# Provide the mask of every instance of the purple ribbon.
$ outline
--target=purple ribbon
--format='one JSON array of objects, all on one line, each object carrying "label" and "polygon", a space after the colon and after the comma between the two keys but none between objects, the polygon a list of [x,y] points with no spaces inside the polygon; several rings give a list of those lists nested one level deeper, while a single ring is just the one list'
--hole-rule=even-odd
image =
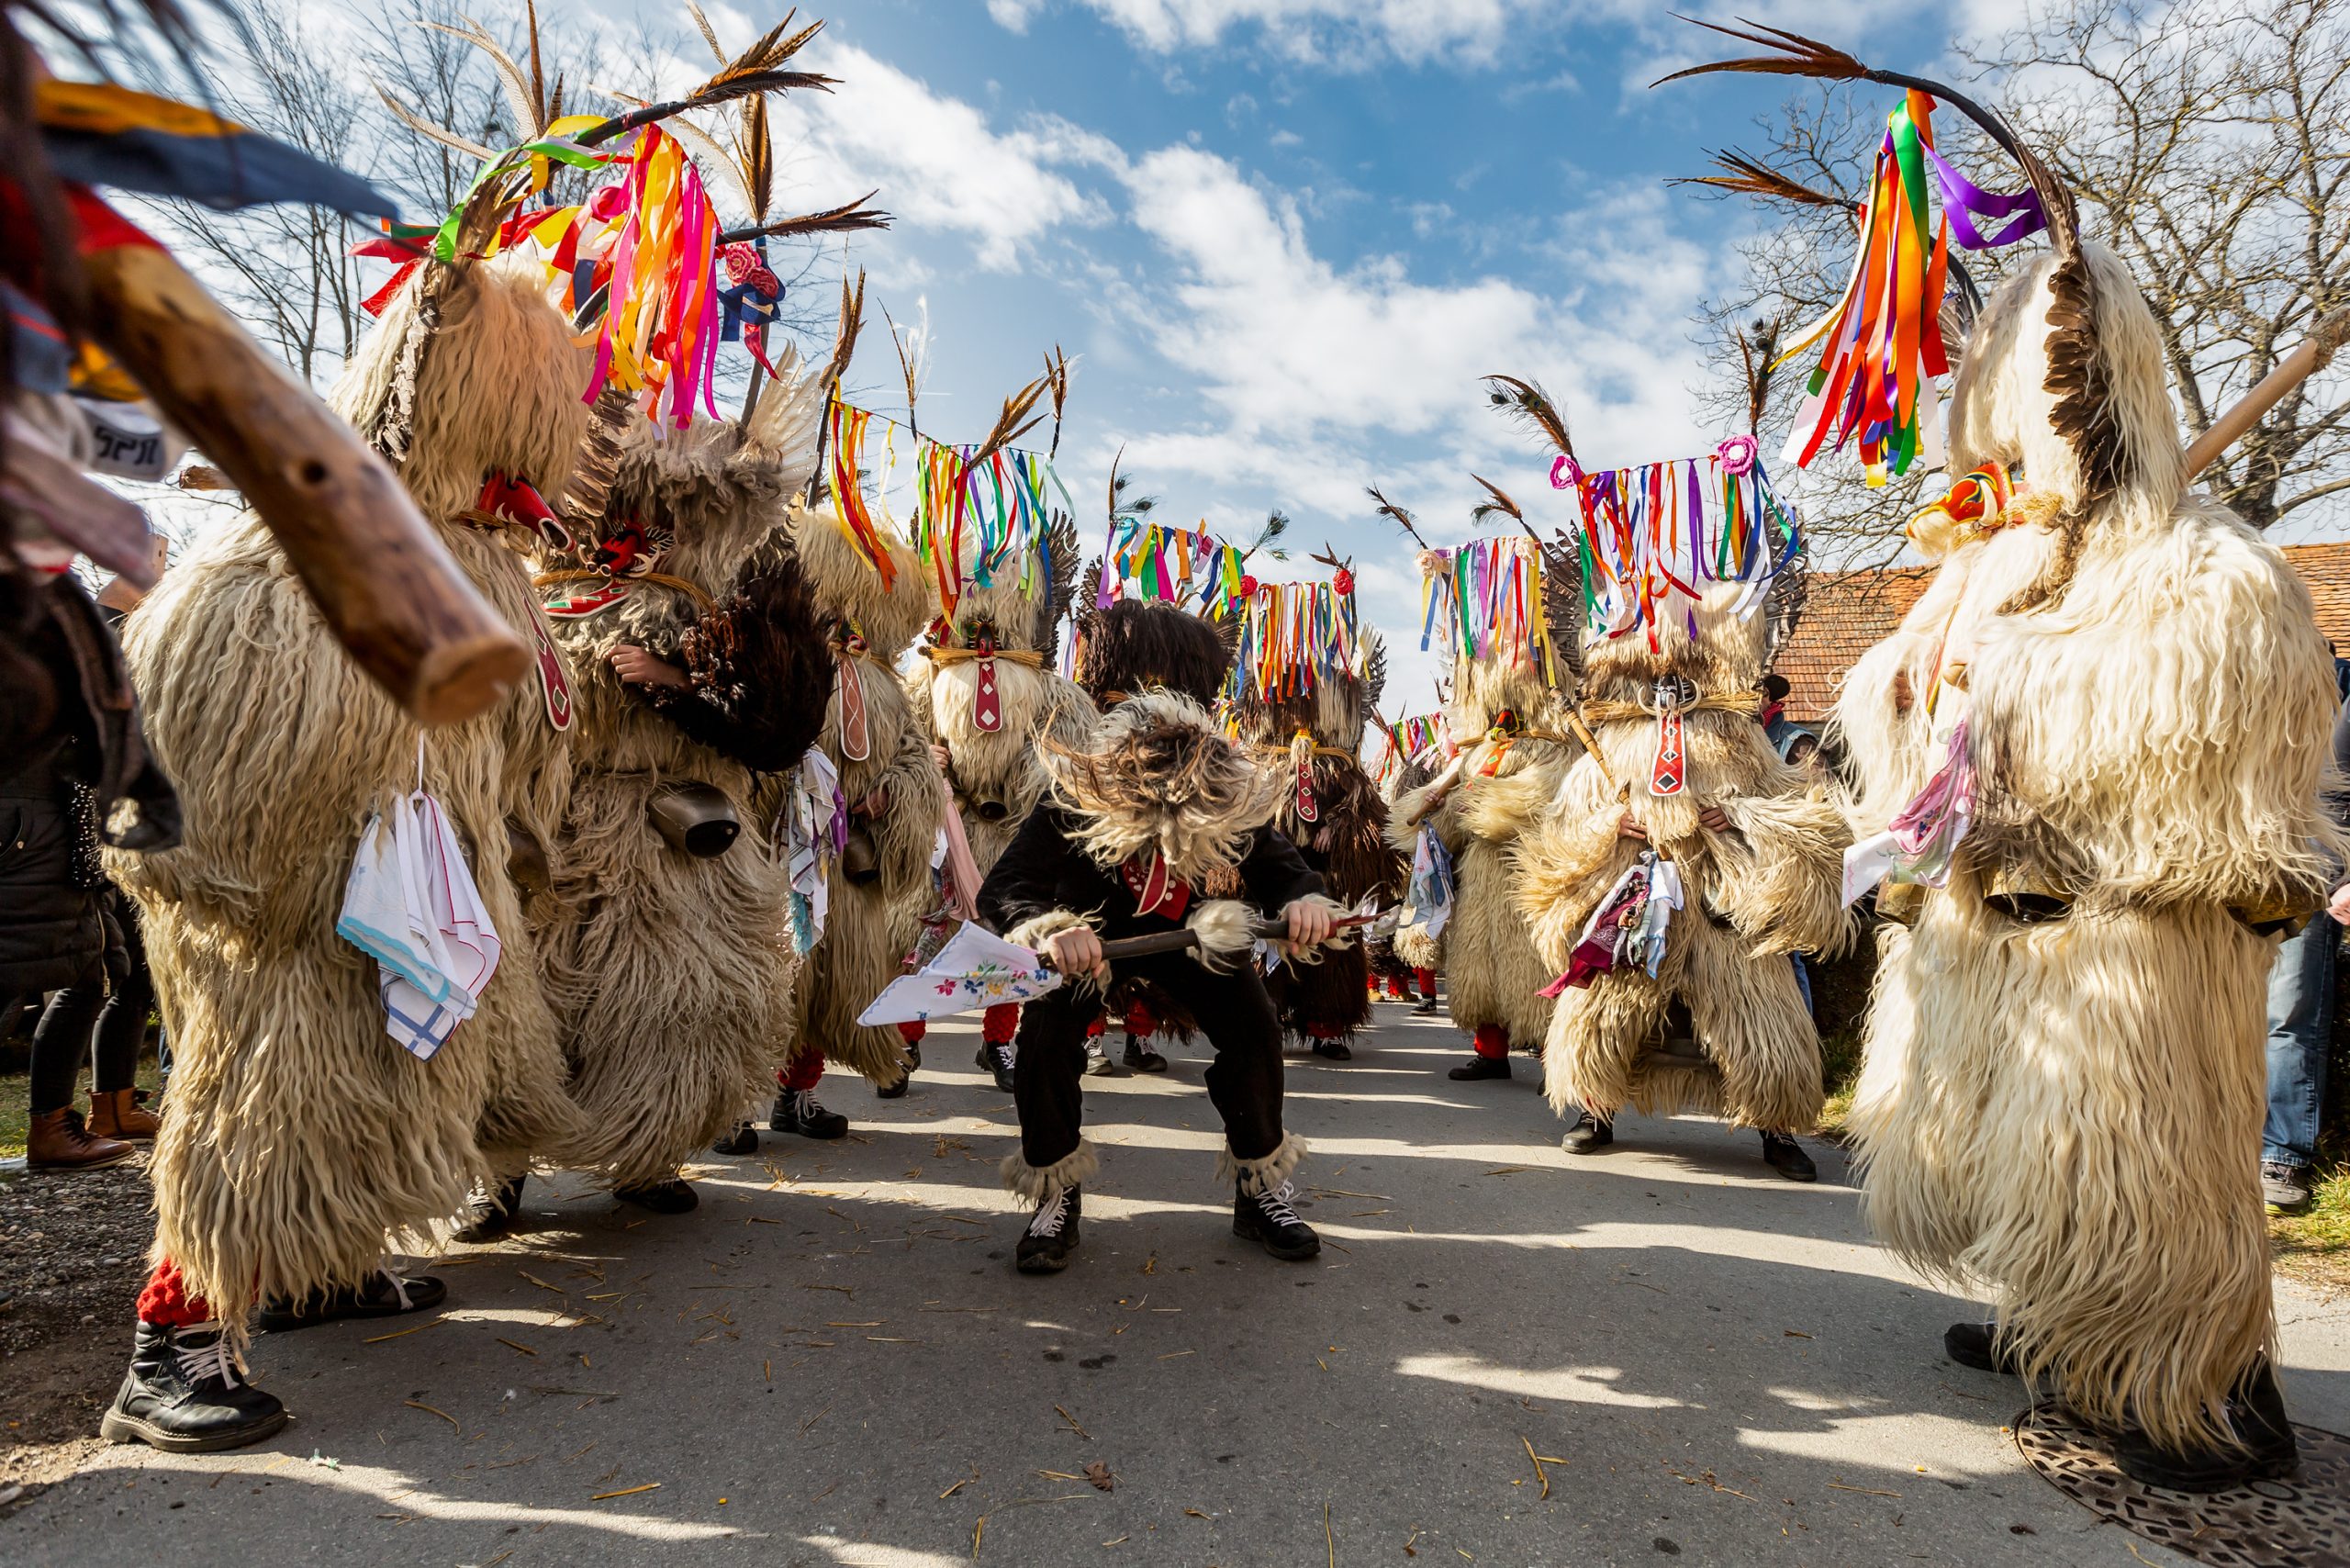
[{"label": "purple ribbon", "polygon": [[[2043,229],[2047,224],[2037,192],[2028,185],[2015,193],[2004,195],[1982,191],[1929,145],[1923,149],[1932,163],[1942,196],[1944,215],[1951,224],[1953,236],[1964,249],[1980,251],[2009,245]],[[1997,219],[2012,216],[2015,220],[1986,241],[1976,229],[1974,218]]]}]

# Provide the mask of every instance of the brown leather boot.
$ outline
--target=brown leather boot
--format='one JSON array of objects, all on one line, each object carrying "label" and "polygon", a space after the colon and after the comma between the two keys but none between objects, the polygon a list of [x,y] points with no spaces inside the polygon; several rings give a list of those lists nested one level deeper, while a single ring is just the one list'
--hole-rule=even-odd
[{"label": "brown leather boot", "polygon": [[131,1144],[110,1138],[93,1137],[86,1129],[79,1112],[69,1107],[30,1117],[28,1137],[28,1168],[32,1170],[95,1170],[119,1164],[133,1158],[137,1151]]},{"label": "brown leather boot", "polygon": [[136,1090],[128,1088],[110,1092],[92,1092],[88,1129],[92,1137],[142,1141],[151,1140],[160,1129],[160,1117],[136,1103]]}]

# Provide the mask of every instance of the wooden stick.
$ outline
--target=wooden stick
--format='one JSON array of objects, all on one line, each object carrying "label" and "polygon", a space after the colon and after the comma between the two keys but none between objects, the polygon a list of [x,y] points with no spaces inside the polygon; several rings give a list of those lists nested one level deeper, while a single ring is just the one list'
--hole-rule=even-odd
[{"label": "wooden stick", "polygon": [[2324,367],[2350,336],[2350,307],[2344,307],[2319,319],[2309,338],[2284,357],[2260,383],[2223,413],[2191,444],[2186,454],[2186,472],[2189,482],[2248,431],[2296,385]]},{"label": "wooden stick", "polygon": [[179,264],[160,249],[129,244],[94,252],[84,259],[101,342],[159,406],[232,481],[268,525],[330,628],[356,662],[420,724],[455,723],[487,710],[524,674],[530,658],[520,640],[461,572],[389,467],[311,392],[265,353]]}]

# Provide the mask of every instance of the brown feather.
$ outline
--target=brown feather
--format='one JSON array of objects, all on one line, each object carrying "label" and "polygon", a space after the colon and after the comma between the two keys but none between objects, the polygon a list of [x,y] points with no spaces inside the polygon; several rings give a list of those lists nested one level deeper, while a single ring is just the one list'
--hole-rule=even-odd
[{"label": "brown feather", "polygon": [[1040,376],[1006,398],[994,426],[968,459],[967,467],[976,467],[987,462],[992,455],[1042,421],[1044,415],[1028,417],[1046,388],[1046,379]]},{"label": "brown feather", "polygon": [[1388,517],[1403,528],[1406,534],[1424,549],[1431,548],[1418,531],[1414,517],[1403,508],[1390,501],[1376,486],[1369,486],[1366,490],[1378,513]]},{"label": "brown feather", "polygon": [[883,313],[901,369],[908,410],[908,426],[914,435],[919,436],[917,411],[918,388],[915,370],[903,341],[895,327],[894,320],[884,305]]},{"label": "brown feather", "polygon": [[754,95],[744,106],[742,129],[736,145],[755,220],[765,223],[772,198],[774,170],[772,142],[765,95]]},{"label": "brown feather", "polygon": [[1717,152],[1712,161],[1724,174],[1667,179],[1667,185],[1703,185],[1734,192],[1787,201],[1795,204],[1834,207],[1857,212],[1860,203],[1815,190],[1736,150]]},{"label": "brown feather", "polygon": [[1552,399],[1538,383],[1499,374],[1485,376],[1491,404],[1507,417],[1540,433],[1561,454],[1573,457],[1572,439],[1566,420]]},{"label": "brown feather", "polygon": [[526,14],[530,51],[530,75],[532,101],[538,118],[536,129],[543,129],[552,121],[543,68],[540,33],[534,0],[526,0]]},{"label": "brown feather", "polygon": [[1690,76],[1722,72],[1802,75],[1831,79],[1852,79],[1871,76],[1870,69],[1852,54],[1804,36],[1742,18],[1743,27],[1730,27],[1673,14],[1681,19],[1740,41],[1784,51],[1777,54],[1700,64],[1670,74],[1651,84],[1655,86]]},{"label": "brown feather", "polygon": [[720,238],[728,243],[760,237],[794,236],[825,232],[889,229],[893,221],[892,215],[862,205],[878,194],[878,189],[837,207],[824,211],[724,231]]},{"label": "brown feather", "polygon": [[1506,515],[1526,529],[1529,536],[1539,538],[1527,521],[1523,510],[1514,499],[1492,482],[1472,473],[1471,477],[1488,493],[1490,499],[1474,507],[1472,512],[1472,522],[1482,523],[1496,515]]},{"label": "brown feather", "polygon": [[722,47],[711,24],[696,0],[687,0],[687,9],[711,49],[716,62],[722,67],[729,58]]}]

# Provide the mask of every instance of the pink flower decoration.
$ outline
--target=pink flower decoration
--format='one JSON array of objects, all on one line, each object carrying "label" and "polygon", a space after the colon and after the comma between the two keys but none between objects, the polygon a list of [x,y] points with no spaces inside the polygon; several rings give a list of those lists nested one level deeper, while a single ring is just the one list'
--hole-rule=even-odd
[{"label": "pink flower decoration", "polygon": [[1554,489],[1579,488],[1584,476],[1576,460],[1571,455],[1562,454],[1554,459],[1550,471],[1550,478]]},{"label": "pink flower decoration", "polygon": [[1743,476],[1752,471],[1758,456],[1758,443],[1752,435],[1738,435],[1724,440],[1718,447],[1716,455],[1728,474],[1736,476]]}]

